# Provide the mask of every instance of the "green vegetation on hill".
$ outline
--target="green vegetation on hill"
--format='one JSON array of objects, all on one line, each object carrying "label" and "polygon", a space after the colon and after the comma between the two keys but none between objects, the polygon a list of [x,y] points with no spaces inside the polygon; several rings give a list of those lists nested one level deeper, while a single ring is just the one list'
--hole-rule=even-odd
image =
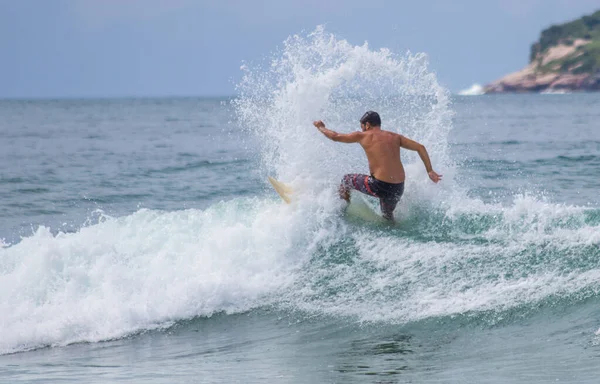
[{"label": "green vegetation on hill", "polygon": [[[576,54],[565,59],[561,64],[561,71],[563,72],[570,71],[570,68],[574,68],[571,72],[575,74],[588,73],[594,73],[600,70],[600,38],[584,46],[579,47]],[[575,56],[580,52],[582,52],[580,56]]]},{"label": "green vegetation on hill", "polygon": [[576,52],[568,57],[546,65],[542,70],[553,70],[557,69],[562,72],[583,73],[594,73],[600,70],[600,11],[596,11],[595,13],[564,24],[552,26],[542,32],[540,40],[531,46],[530,63],[537,59],[539,54],[543,54],[548,48],[561,44],[571,45],[577,39],[591,40],[591,42],[579,47]]}]

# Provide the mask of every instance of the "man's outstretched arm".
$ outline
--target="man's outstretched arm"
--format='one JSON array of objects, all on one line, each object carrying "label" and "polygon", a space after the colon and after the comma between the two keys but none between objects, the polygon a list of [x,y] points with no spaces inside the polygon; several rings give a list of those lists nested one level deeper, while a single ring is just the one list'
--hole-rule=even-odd
[{"label": "man's outstretched arm", "polygon": [[362,132],[355,132],[348,134],[343,134],[327,129],[324,123],[321,120],[313,122],[313,125],[329,139],[337,142],[352,143],[360,142],[360,140],[362,137]]},{"label": "man's outstretched arm", "polygon": [[439,182],[442,178],[442,176],[433,171],[430,159],[428,153],[426,149],[423,145],[419,143],[409,139],[403,136],[399,135],[400,139],[400,147],[411,150],[415,151],[418,153],[426,168],[426,170],[431,180],[435,183]]}]

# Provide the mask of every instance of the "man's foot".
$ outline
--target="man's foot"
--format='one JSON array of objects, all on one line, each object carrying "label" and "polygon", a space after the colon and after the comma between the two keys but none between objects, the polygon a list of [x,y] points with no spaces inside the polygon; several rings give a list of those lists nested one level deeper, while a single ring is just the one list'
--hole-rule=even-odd
[{"label": "man's foot", "polygon": [[382,214],[382,217],[386,220],[391,223],[395,223],[395,219],[393,215],[390,215]]},{"label": "man's foot", "polygon": [[340,198],[344,200],[349,203],[350,201],[350,191],[345,188],[342,186],[340,186],[339,190],[339,194]]}]

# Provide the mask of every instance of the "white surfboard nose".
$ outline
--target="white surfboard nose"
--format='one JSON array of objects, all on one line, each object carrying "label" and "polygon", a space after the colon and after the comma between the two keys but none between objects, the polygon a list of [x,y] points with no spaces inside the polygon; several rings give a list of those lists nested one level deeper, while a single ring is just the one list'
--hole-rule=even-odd
[{"label": "white surfboard nose", "polygon": [[293,191],[293,189],[289,186],[269,176],[268,179],[272,186],[282,199],[282,200],[288,204],[290,204],[292,199]]}]

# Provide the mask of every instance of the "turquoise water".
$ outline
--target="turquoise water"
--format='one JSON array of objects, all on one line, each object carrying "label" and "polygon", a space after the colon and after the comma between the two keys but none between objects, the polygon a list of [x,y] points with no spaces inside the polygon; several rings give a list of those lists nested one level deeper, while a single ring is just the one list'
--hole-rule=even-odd
[{"label": "turquoise water", "polygon": [[[0,186],[0,382],[248,382],[499,383],[597,383],[600,348],[600,178],[600,94],[450,97],[428,72],[421,56],[394,57],[317,34],[309,38],[289,41],[273,66],[250,68],[236,99],[157,99],[0,101]],[[351,132],[367,106],[382,112],[384,128],[395,130],[426,144],[436,170],[445,175],[443,184],[431,184],[415,154],[403,153],[408,178],[405,195],[396,212],[398,226],[365,223],[346,217],[334,191],[344,172],[367,171],[364,155],[356,146],[328,142],[309,123],[320,116],[334,129]],[[298,203],[284,206],[265,180],[271,174],[301,191]]]}]

